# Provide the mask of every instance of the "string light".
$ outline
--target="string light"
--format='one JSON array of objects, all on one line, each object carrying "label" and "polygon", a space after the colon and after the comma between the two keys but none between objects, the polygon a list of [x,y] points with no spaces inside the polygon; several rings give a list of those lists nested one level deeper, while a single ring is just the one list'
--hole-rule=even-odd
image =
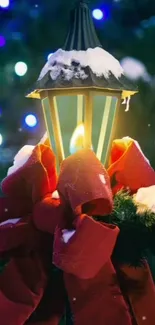
[{"label": "string light", "polygon": [[15,66],[15,73],[19,76],[24,76],[27,72],[28,68],[26,63],[22,62],[17,62]]}]

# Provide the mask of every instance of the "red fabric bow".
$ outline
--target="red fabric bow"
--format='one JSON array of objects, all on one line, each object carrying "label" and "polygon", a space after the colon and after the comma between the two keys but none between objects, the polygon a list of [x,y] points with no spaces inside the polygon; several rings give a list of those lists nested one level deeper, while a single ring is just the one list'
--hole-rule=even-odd
[{"label": "red fabric bow", "polygon": [[7,195],[13,198],[19,198],[25,200],[30,200],[34,203],[41,200],[45,195],[54,191],[56,187],[57,180],[55,156],[51,149],[47,145],[40,144],[35,147],[30,157],[26,163],[16,171],[10,175],[5,178],[2,183],[2,191]]},{"label": "red fabric bow", "polygon": [[[60,193],[61,199],[56,200],[52,199],[51,194],[56,188],[57,180],[55,165],[55,158],[53,153],[49,147],[45,145],[41,145],[36,146],[29,160],[16,172],[5,179],[2,184],[2,188],[5,194],[12,199],[18,199],[21,206],[26,199],[25,212],[28,213],[27,207],[33,209],[33,220],[37,228],[43,231],[54,233],[56,226],[59,225],[55,233],[54,259],[54,263],[65,271],[76,275],[85,279],[95,276],[96,272],[110,259],[117,237],[119,231],[117,227],[111,227],[104,224],[100,225],[88,216],[81,218],[82,213],[90,213],[91,216],[96,213],[103,215],[111,212],[112,208],[112,197],[109,176],[111,181],[115,180],[115,184],[112,188],[114,194],[121,188],[128,189],[133,193],[142,187],[147,187],[155,184],[155,173],[135,140],[128,138],[113,141],[110,157],[110,164],[108,170],[109,177],[102,165],[97,159],[92,151],[82,151],[66,159],[62,165],[58,183],[58,189]],[[61,228],[65,225],[66,211],[70,211],[70,207],[72,210],[72,219],[75,215],[76,222],[73,223],[77,231],[68,244],[62,243]],[[147,281],[147,292],[153,292],[151,297],[155,297],[155,292],[151,281]],[[141,325],[140,316],[141,311],[141,306],[137,307],[137,301],[136,306],[137,314],[134,315],[139,325]],[[135,306],[132,298],[133,292],[130,292],[130,299],[133,310],[135,311]],[[96,243],[99,248],[97,254],[93,247],[92,243]],[[106,249],[106,255],[103,255],[102,247]],[[75,256],[70,257],[70,253]],[[146,305],[144,300],[143,307]],[[78,217],[80,222],[76,221]],[[79,247],[81,248],[79,255]],[[145,272],[148,272],[146,267]],[[147,275],[150,279],[150,274]],[[91,254],[89,254],[91,247]],[[93,260],[95,262],[93,267]],[[80,256],[79,260],[76,259]]]},{"label": "red fabric bow", "polygon": [[108,170],[109,175],[111,180],[112,188],[114,195],[118,191],[122,189],[129,189],[132,193],[136,192],[139,188],[144,187],[148,187],[155,184],[155,173],[149,162],[141,150],[138,143],[134,140],[128,137],[122,139],[113,141],[110,156],[110,162]]}]

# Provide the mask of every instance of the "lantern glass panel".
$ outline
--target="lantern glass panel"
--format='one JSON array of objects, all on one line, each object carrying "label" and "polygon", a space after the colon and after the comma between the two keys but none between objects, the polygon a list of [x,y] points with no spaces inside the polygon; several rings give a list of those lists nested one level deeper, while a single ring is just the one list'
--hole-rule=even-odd
[{"label": "lantern glass panel", "polygon": [[42,104],[44,119],[45,125],[47,132],[48,137],[50,141],[52,148],[54,151],[55,153],[56,151],[56,146],[54,136],[53,127],[52,123],[51,110],[49,101],[48,97],[47,97],[42,100]]},{"label": "lantern glass panel", "polygon": [[116,97],[112,97],[111,104],[111,106],[108,121],[105,137],[105,139],[103,148],[101,161],[105,164],[107,163],[108,156],[110,148],[111,143],[113,139],[115,130],[114,129],[114,125],[116,120],[117,110],[117,105],[118,99]]},{"label": "lantern glass panel", "polygon": [[107,159],[107,155],[109,150],[110,143],[111,143],[113,127],[115,119],[117,103],[118,99],[115,97],[109,96],[111,95],[107,96],[103,95],[94,95],[93,98],[93,105],[92,138],[92,144],[94,151],[97,155],[98,158],[105,164]]},{"label": "lantern glass panel", "polygon": [[[103,164],[106,164],[109,150],[113,134],[113,128],[116,114],[118,98],[113,96],[109,93],[108,95],[94,93],[90,93],[90,98],[88,93],[82,94],[77,92],[73,94],[58,94],[51,99],[51,97],[43,99],[42,103],[43,105],[43,109],[46,125],[51,142],[52,147],[58,157],[59,164],[66,157],[85,147],[85,139],[88,139],[88,144],[86,140],[86,147],[90,142],[90,145]],[[83,127],[79,126],[83,125]]]},{"label": "lantern glass panel", "polygon": [[73,134],[75,130],[78,125],[79,124],[83,122],[83,114],[84,100],[84,96],[79,94],[80,95],[70,95],[56,96],[56,98],[58,113],[61,131],[62,140],[63,144],[64,152],[65,157],[67,157],[71,154],[70,149],[70,141]]},{"label": "lantern glass panel", "polygon": [[100,132],[104,109],[106,100],[106,96],[99,95],[97,96],[93,96],[93,111],[92,128],[92,143],[93,149],[96,154],[97,151],[98,143]]}]

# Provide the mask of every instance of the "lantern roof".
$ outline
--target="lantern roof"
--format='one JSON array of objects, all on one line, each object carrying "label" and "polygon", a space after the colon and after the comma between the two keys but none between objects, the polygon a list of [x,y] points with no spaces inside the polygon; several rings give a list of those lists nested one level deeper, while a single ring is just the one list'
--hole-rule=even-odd
[{"label": "lantern roof", "polygon": [[108,90],[112,92],[121,92],[124,98],[137,92],[137,87],[126,77],[122,68],[118,60],[114,58],[111,54],[104,50],[97,36],[94,25],[91,12],[85,0],[79,0],[71,12],[70,19],[70,25],[68,35],[63,48],[58,50],[53,54],[50,57],[41,71],[38,79],[34,87],[26,97],[39,98],[42,91],[49,90],[86,89],[90,88],[95,89]]}]

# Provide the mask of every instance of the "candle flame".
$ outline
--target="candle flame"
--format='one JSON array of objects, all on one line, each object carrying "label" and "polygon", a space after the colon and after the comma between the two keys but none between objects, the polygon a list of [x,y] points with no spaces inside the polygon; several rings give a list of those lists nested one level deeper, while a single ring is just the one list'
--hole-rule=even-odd
[{"label": "candle flame", "polygon": [[73,154],[80,150],[84,148],[84,139],[85,133],[84,124],[82,123],[78,125],[74,131],[72,137],[70,141],[70,154]]}]

